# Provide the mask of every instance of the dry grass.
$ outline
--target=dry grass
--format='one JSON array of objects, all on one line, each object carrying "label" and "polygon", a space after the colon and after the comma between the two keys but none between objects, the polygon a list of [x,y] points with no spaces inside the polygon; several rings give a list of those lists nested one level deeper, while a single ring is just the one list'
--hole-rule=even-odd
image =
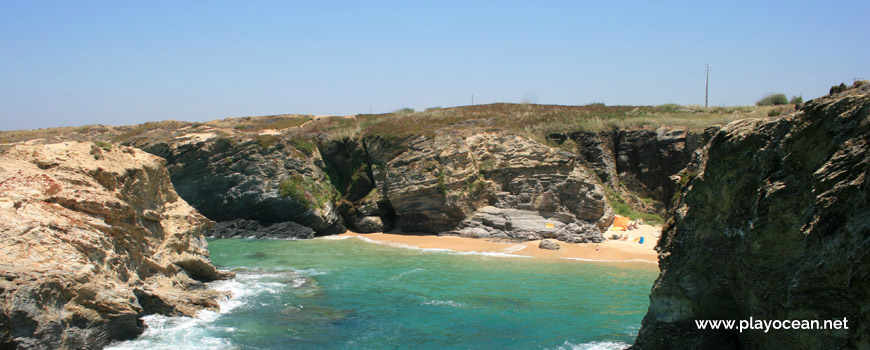
[{"label": "dry grass", "polygon": [[361,136],[380,136],[386,139],[398,139],[419,135],[433,135],[440,132],[471,132],[494,131],[508,132],[543,140],[551,133],[638,128],[657,128],[663,125],[684,126],[692,130],[701,130],[711,125],[724,124],[737,119],[766,117],[772,107],[755,106],[735,107],[713,107],[706,111],[703,107],[668,104],[659,106],[606,106],[599,104],[579,106],[495,103],[495,104],[446,108],[432,108],[418,112],[404,110],[382,114],[363,114],[352,117],[323,117],[315,119],[309,115],[283,115],[231,118],[200,123],[194,123],[170,120],[129,126],[114,126],[92,125],[87,126],[0,132],[0,143],[11,143],[42,138],[54,142],[75,140],[80,141],[104,140],[119,143],[148,143],[165,141],[191,133],[215,133],[223,137],[249,138],[251,133],[259,133],[265,130],[275,130],[291,139],[312,139],[319,135],[331,139],[351,138]]},{"label": "dry grass", "polygon": [[365,135],[370,136],[377,135],[387,138],[401,138],[418,135],[431,135],[445,131],[503,131],[525,135],[537,139],[544,139],[547,134],[582,130],[589,131],[636,128],[657,128],[664,125],[673,126],[684,126],[691,130],[701,130],[712,125],[723,124],[739,119],[763,117],[767,116],[769,107],[714,107],[706,111],[700,106],[681,106],[672,104],[659,106],[606,106],[599,104],[580,106],[571,106],[499,103],[486,105],[428,109],[421,112],[404,111],[384,114],[358,115],[354,119],[334,120],[316,120],[305,126],[304,132],[312,134],[324,134],[331,139]]}]

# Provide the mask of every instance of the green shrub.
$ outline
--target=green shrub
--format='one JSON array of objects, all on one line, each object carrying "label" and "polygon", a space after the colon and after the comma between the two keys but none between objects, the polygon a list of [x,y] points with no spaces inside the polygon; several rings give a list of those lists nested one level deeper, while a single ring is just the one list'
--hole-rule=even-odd
[{"label": "green shrub", "polygon": [[108,152],[112,150],[112,145],[105,141],[100,140],[92,142],[97,146]]},{"label": "green shrub", "polygon": [[791,104],[793,104],[798,105],[803,103],[803,99],[802,96],[794,96],[794,94],[789,102]]},{"label": "green shrub", "polygon": [[446,176],[444,169],[440,169],[438,175],[438,179],[437,186],[436,186],[439,192],[446,196],[447,195],[447,191]]},{"label": "green shrub", "polygon": [[291,140],[293,147],[300,151],[307,156],[311,156],[313,154],[315,145],[307,139],[303,138],[295,138]]},{"label": "green shrub", "polygon": [[255,139],[263,150],[267,150],[268,148],[278,140],[278,137],[274,135],[256,135]]},{"label": "green shrub", "polygon": [[602,184],[608,202],[616,214],[634,219],[641,218],[647,223],[653,225],[660,224],[664,222],[663,218],[657,214],[640,212],[631,207],[618,192],[614,190],[605,184]]},{"label": "green shrub", "polygon": [[773,117],[780,116],[782,113],[782,111],[778,109],[773,109],[769,111],[768,114],[769,117]]},{"label": "green shrub", "polygon": [[666,104],[665,104],[658,106],[659,110],[663,112],[676,112],[678,111],[683,107],[678,104],[670,103]]},{"label": "green shrub", "polygon": [[829,94],[833,95],[834,94],[846,91],[849,88],[844,84],[846,83],[842,83],[839,85],[832,86],[830,90],[829,89]]},{"label": "green shrub", "polygon": [[764,97],[755,103],[759,106],[782,105],[790,103],[785,94],[780,93],[778,94],[769,94],[764,96]]},{"label": "green shrub", "polygon": [[282,180],[279,185],[279,194],[283,197],[290,197],[304,206],[309,209],[314,209],[319,208],[333,197],[334,192],[330,186],[310,179],[305,179],[301,174],[295,174],[289,178]]}]

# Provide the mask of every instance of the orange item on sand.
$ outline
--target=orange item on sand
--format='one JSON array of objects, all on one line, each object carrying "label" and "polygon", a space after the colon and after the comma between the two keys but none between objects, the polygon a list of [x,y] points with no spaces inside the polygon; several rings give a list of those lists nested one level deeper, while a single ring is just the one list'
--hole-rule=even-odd
[{"label": "orange item on sand", "polygon": [[629,221],[629,218],[627,217],[617,215],[614,220],[613,227],[620,227],[624,229],[626,229],[628,225]]}]

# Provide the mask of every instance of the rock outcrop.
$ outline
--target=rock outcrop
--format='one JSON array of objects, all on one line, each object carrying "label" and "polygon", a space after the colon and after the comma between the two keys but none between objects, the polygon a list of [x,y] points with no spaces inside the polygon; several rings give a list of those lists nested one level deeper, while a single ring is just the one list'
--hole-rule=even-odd
[{"label": "rock outcrop", "polygon": [[[701,132],[690,131],[684,127],[673,127],[663,126],[656,129],[636,129],[595,132],[589,131],[579,131],[571,133],[548,135],[549,139],[560,143],[571,140],[575,143],[579,160],[603,182],[615,191],[621,192],[628,204],[644,211],[664,214],[677,186],[672,177],[684,169],[691,159],[693,152],[706,144],[719,127],[711,127]],[[644,202],[641,198],[646,198],[654,200]]]},{"label": "rock outcrop", "polygon": [[210,238],[243,238],[266,239],[309,239],[315,237],[315,232],[312,228],[295,223],[291,221],[276,223],[263,223],[253,220],[239,219],[235,220],[215,223],[214,227],[206,234]]},{"label": "rock outcrop", "polygon": [[[649,309],[633,349],[763,349],[778,348],[801,349],[870,349],[870,215],[870,86],[807,102],[796,114],[774,119],[735,121],[719,131],[682,175],[680,192],[658,245],[661,273],[652,290]],[[699,330],[694,320],[747,320],[848,320],[848,330]]]},{"label": "rock outcrop", "polygon": [[226,277],[211,265],[203,233],[210,228],[212,222],[199,214],[175,193],[162,159],[132,148],[80,143],[42,145],[17,145],[0,154],[0,348],[40,349],[99,348],[114,340],[132,338],[143,332],[144,326],[139,318],[145,314],[192,315],[202,308],[217,309],[217,292],[205,290],[203,282]]},{"label": "rock outcrop", "polygon": [[[556,231],[563,230],[563,237],[575,237],[577,241],[587,241],[581,235],[600,235],[600,229],[608,225],[612,219],[613,214],[606,202],[603,190],[595,178],[582,167],[571,153],[548,147],[527,138],[506,134],[483,133],[474,135],[452,134],[440,134],[433,137],[418,137],[407,141],[407,145],[400,147],[378,138],[367,140],[368,153],[371,158],[373,176],[381,197],[387,200],[394,212],[397,227],[404,232],[444,233],[483,238],[505,238],[519,240],[528,240],[559,236]],[[554,225],[543,225],[548,219]],[[536,223],[531,221],[547,218]]]},{"label": "rock outcrop", "polygon": [[553,241],[547,239],[543,239],[539,244],[539,248],[542,249],[553,250],[557,250],[561,249],[560,245],[557,243]]},{"label": "rock outcrop", "polygon": [[240,219],[255,220],[264,223],[294,222],[312,228],[319,234],[330,234],[341,233],[346,230],[334,205],[335,190],[323,170],[325,166],[318,150],[313,144],[301,139],[293,140],[284,135],[224,136],[200,132],[201,137],[184,135],[155,142],[138,142],[136,146],[166,159],[171,178],[178,194],[210,219],[221,222]]}]

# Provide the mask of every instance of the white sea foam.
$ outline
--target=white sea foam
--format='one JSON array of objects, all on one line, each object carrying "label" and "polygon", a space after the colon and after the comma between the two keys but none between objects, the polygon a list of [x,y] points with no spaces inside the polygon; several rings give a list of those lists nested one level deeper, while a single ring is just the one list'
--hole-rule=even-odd
[{"label": "white sea foam", "polygon": [[592,259],[579,258],[569,257],[560,257],[560,259],[572,260],[588,262],[607,262],[630,263],[636,262],[645,263],[649,263],[656,264],[658,262],[641,259],[614,260]]},{"label": "white sea foam", "polygon": [[378,241],[370,239],[366,237],[357,236],[353,236],[365,242],[399,248],[410,249],[419,251],[422,253],[430,253],[434,252],[439,253],[446,253],[460,255],[474,255],[496,257],[523,258],[529,258],[529,256],[520,255],[501,252],[488,252],[466,251],[459,251],[441,248],[421,248],[400,243]]},{"label": "white sea foam", "polygon": [[438,305],[454,307],[459,308],[463,308],[467,306],[464,303],[452,301],[453,300],[427,300],[422,303],[425,305]]},{"label": "white sea foam", "polygon": [[628,335],[633,337],[637,337],[639,330],[639,326],[627,326],[626,329]]},{"label": "white sea foam", "polygon": [[309,277],[323,275],[328,274],[328,271],[312,268],[308,268],[310,269],[298,270],[293,270],[297,273],[301,275],[304,275]]},{"label": "white sea foam", "polygon": [[608,341],[598,342],[592,342],[577,344],[573,344],[566,341],[565,343],[554,349],[559,350],[622,350],[627,348],[631,345],[620,342],[612,342]]},{"label": "white sea foam", "polygon": [[327,236],[317,237],[313,239],[332,240],[344,240],[353,237],[351,236],[330,235],[328,235],[330,236]]},{"label": "white sea foam", "polygon": [[513,246],[512,246],[505,249],[501,250],[502,253],[512,253],[525,249],[527,246],[523,244],[518,244]]},{"label": "white sea foam", "polygon": [[137,339],[113,344],[106,348],[113,350],[130,350],[153,349],[161,350],[228,349],[236,349],[231,340],[214,337],[209,334],[224,332],[235,332],[236,328],[215,326],[213,322],[222,316],[243,305],[247,304],[252,297],[265,293],[276,294],[285,290],[288,286],[283,283],[269,280],[276,278],[288,276],[287,272],[261,272],[239,272],[235,278],[228,280],[212,282],[207,284],[210,289],[227,292],[229,296],[218,301],[220,312],[205,310],[199,311],[195,317],[172,317],[160,315],[149,315],[142,318],[148,328]]},{"label": "white sea foam", "polygon": [[414,268],[414,269],[402,272],[397,275],[390,278],[390,280],[397,280],[407,275],[419,272],[426,271],[426,269],[420,268]]},{"label": "white sea foam", "polygon": [[148,327],[138,339],[113,344],[105,348],[113,350],[138,350],[145,349],[168,350],[220,349],[235,349],[230,340],[207,336],[208,332],[216,329],[207,325],[213,320],[185,317],[171,317],[159,315],[149,315],[142,318]]}]

